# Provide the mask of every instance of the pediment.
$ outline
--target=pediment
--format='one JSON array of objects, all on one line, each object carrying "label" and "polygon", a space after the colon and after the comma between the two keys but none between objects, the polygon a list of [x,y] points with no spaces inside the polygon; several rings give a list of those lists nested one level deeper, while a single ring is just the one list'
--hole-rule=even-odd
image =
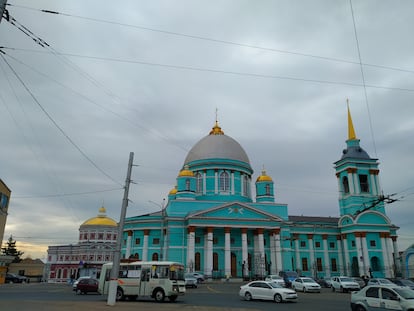
[{"label": "pediment", "polygon": [[204,218],[224,219],[222,218],[233,219],[254,219],[261,220],[265,219],[267,220],[282,221],[282,219],[272,214],[270,214],[257,208],[238,202],[228,203],[221,205],[216,206],[202,211],[198,211],[187,216],[188,219]]}]

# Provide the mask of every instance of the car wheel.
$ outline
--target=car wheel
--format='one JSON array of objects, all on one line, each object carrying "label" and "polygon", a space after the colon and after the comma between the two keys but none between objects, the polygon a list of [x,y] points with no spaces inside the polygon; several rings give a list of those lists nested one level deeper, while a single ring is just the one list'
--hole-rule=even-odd
[{"label": "car wheel", "polygon": [[366,310],[363,306],[359,305],[357,305],[354,310],[355,311],[366,311]]},{"label": "car wheel", "polygon": [[163,290],[159,289],[154,293],[154,297],[157,302],[163,302],[165,298],[165,294]]},{"label": "car wheel", "polygon": [[120,287],[118,287],[116,293],[116,300],[124,300],[125,297],[123,291]]},{"label": "car wheel", "polygon": [[248,301],[252,300],[252,295],[248,292],[246,292],[244,296],[245,300]]},{"label": "car wheel", "polygon": [[303,286],[302,290],[305,294],[307,291],[307,290],[305,286]]},{"label": "car wheel", "polygon": [[282,298],[280,294],[275,294],[274,299],[275,302],[277,303],[281,303],[282,302]]}]

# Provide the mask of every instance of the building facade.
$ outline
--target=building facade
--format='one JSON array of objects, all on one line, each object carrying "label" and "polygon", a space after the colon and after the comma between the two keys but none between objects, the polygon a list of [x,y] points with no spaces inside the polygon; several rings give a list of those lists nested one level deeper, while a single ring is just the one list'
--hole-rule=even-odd
[{"label": "building facade", "polygon": [[76,279],[81,276],[91,276],[98,279],[102,264],[112,261],[115,248],[118,231],[118,225],[116,221],[106,216],[106,209],[101,207],[97,216],[86,220],[79,228],[79,240],[77,244],[53,246],[48,246],[48,251],[47,262],[45,266],[44,278],[50,282],[67,282],[72,279]]},{"label": "building facade", "polygon": [[345,148],[340,159],[334,163],[339,195],[339,217],[318,217],[289,215],[287,204],[276,203],[276,191],[272,178],[264,171],[254,180],[253,171],[247,154],[238,142],[224,133],[217,121],[208,135],[197,142],[189,152],[176,179],[176,187],[169,192],[167,204],[161,211],[125,219],[122,253],[123,258],[135,257],[140,260],[172,260],[184,263],[188,271],[199,271],[212,278],[231,277],[258,278],[285,270],[295,270],[303,275],[315,277],[326,277],[337,275],[392,277],[399,272],[397,238],[397,228],[386,215],[383,196],[380,188],[378,163],[377,159],[372,158],[360,147],[360,140],[356,138],[351,116],[348,110],[348,137]]}]

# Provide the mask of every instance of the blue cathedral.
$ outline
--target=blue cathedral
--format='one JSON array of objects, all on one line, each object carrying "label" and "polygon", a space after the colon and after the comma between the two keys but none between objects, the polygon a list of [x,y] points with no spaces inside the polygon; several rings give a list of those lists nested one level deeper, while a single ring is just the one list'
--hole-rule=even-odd
[{"label": "blue cathedral", "polygon": [[340,159],[334,162],[339,198],[339,217],[323,217],[289,215],[287,204],[276,203],[274,182],[264,169],[254,181],[253,172],[248,155],[237,141],[224,133],[217,120],[208,135],[199,140],[188,153],[178,174],[175,187],[169,192],[167,201],[160,212],[126,218],[123,233],[122,257],[140,260],[169,260],[183,263],[188,272],[197,271],[211,278],[259,278],[269,274],[277,274],[281,271],[296,271],[301,275],[319,278],[340,275],[358,276],[391,277],[398,275],[400,270],[398,258],[397,233],[398,227],[392,224],[386,213],[379,177],[378,159],[372,158],[360,145],[360,141],[356,136],[350,112],[348,107],[348,138]]}]

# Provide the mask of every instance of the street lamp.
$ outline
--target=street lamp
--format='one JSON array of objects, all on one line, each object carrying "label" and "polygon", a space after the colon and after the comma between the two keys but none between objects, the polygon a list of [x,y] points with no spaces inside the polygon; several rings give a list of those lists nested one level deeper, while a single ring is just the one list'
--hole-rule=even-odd
[{"label": "street lamp", "polygon": [[161,208],[162,219],[161,222],[161,229],[160,250],[160,255],[161,261],[164,260],[165,260],[164,247],[164,236],[165,218],[165,198],[163,198],[162,204],[159,204],[151,200],[147,201],[149,202],[156,205]]}]

